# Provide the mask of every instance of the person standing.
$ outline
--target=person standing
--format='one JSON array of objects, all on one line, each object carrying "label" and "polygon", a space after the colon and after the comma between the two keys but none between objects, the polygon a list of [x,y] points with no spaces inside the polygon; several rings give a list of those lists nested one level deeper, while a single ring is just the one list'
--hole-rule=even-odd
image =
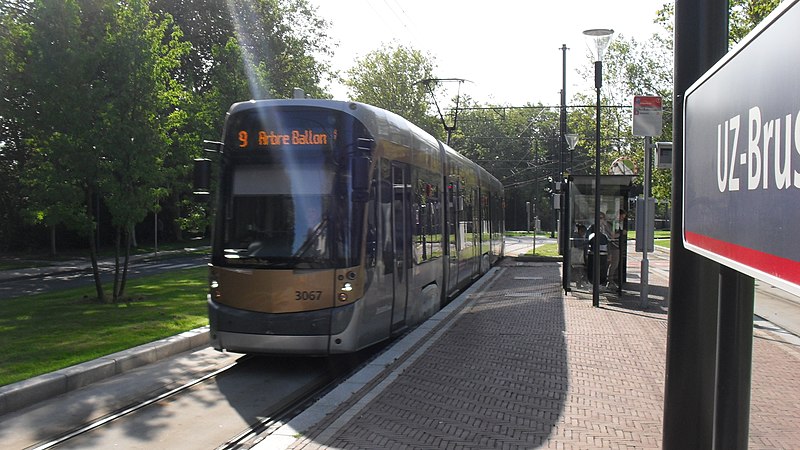
[{"label": "person standing", "polygon": [[627,233],[626,226],[626,218],[627,214],[624,209],[620,209],[618,215],[618,223],[617,228],[610,233],[609,258],[607,272],[608,288],[621,288],[619,281],[619,267],[621,252],[620,239],[623,233]]}]

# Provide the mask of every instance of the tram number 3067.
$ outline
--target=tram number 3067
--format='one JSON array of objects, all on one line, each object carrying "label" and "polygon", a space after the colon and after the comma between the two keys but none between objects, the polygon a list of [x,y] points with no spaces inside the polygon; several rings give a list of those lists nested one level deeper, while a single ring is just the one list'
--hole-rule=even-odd
[{"label": "tram number 3067", "polygon": [[320,300],[322,295],[322,291],[295,291],[295,301],[313,301]]}]

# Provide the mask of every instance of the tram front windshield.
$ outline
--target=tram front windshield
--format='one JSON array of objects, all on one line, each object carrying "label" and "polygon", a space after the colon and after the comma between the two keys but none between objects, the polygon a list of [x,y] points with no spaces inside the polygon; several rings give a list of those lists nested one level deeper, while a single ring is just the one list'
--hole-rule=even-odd
[{"label": "tram front windshield", "polygon": [[230,118],[226,130],[226,161],[223,167],[222,201],[214,254],[215,264],[268,266],[279,268],[319,268],[342,267],[352,264],[352,255],[358,255],[358,240],[352,234],[351,219],[356,212],[349,201],[347,181],[349,177],[346,152],[340,151],[337,140],[341,139],[339,113],[323,110],[276,111],[272,110],[254,110]]}]

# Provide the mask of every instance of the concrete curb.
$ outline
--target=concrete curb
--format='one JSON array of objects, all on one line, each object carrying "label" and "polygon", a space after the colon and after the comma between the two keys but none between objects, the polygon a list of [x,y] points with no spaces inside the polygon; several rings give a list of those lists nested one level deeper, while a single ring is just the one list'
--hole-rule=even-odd
[{"label": "concrete curb", "polygon": [[174,336],[119,352],[100,358],[26,380],[0,387],[0,415],[10,413],[42,401],[88,385],[99,381],[195,348],[208,345],[210,328],[206,326],[185,332]]}]

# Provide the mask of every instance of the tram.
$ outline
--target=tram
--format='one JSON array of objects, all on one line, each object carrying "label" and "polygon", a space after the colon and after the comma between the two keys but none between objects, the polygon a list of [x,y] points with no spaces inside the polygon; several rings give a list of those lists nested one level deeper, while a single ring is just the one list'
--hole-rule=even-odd
[{"label": "tram", "polygon": [[327,100],[298,99],[249,101],[233,104],[228,113],[216,157],[195,161],[195,184],[209,187],[212,170],[217,180],[208,297],[211,342],[215,349],[243,353],[324,355],[353,352],[389,338],[428,318],[503,256],[504,206],[502,184],[482,168],[396,114],[366,104]]}]

